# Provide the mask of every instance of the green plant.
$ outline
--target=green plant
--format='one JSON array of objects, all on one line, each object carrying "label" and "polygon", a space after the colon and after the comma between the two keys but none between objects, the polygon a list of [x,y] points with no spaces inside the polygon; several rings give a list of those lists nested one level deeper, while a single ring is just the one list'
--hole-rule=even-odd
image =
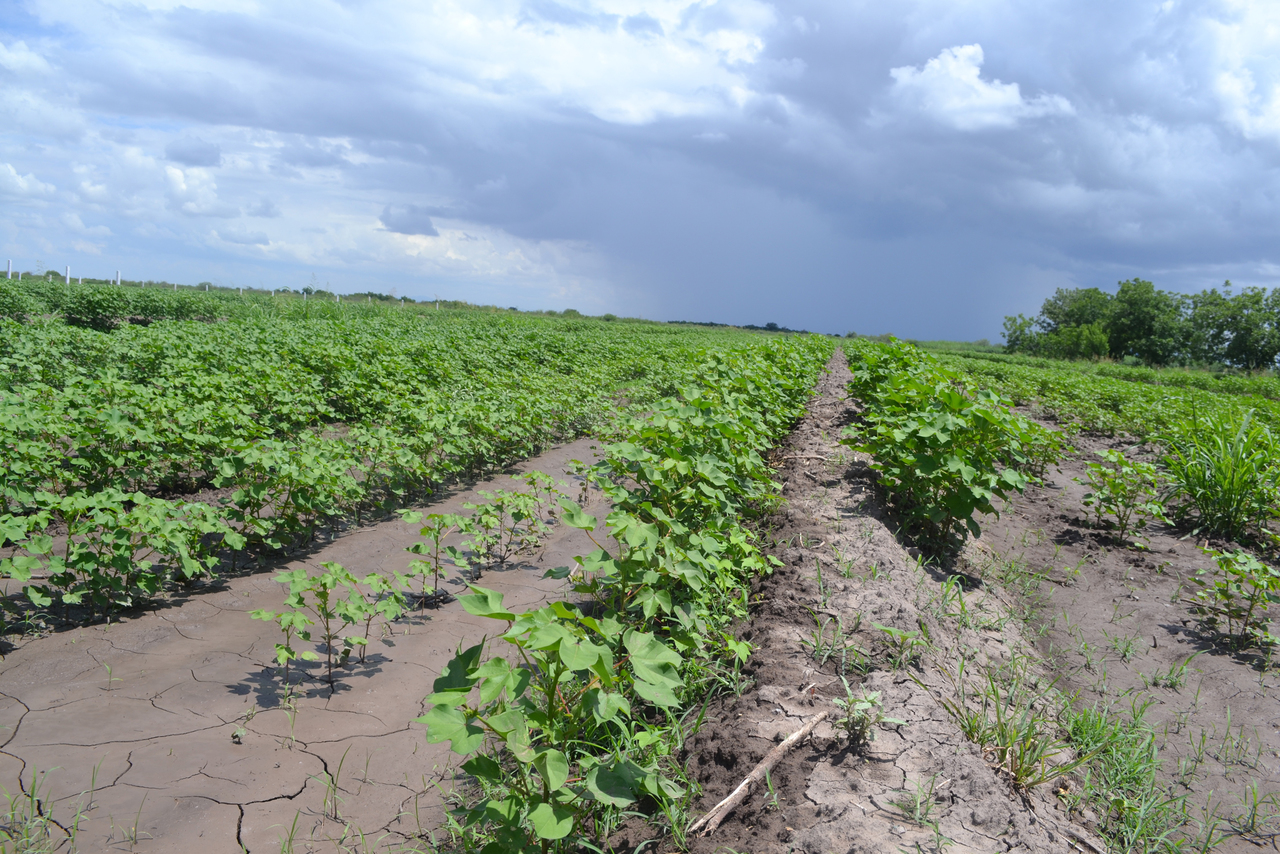
[{"label": "green plant", "polygon": [[29,789],[12,793],[0,786],[5,802],[0,819],[0,852],[16,854],[50,854],[61,849],[69,838],[73,851],[81,817],[81,810],[88,806],[82,802],[71,822],[64,826],[54,822],[46,806],[49,772],[56,769],[42,772],[35,772]]},{"label": "green plant", "polygon": [[1216,570],[1200,570],[1193,581],[1199,588],[1192,602],[1192,608],[1206,629],[1215,632],[1221,641],[1233,649],[1244,649],[1255,645],[1268,648],[1273,644],[1267,613],[1270,605],[1280,600],[1280,571],[1241,550],[1226,552],[1214,549],[1203,549],[1213,559]]},{"label": "green plant", "polygon": [[1143,681],[1150,687],[1162,687],[1176,690],[1184,686],[1187,676],[1187,670],[1190,664],[1202,652],[1195,652],[1178,664],[1172,665],[1164,672],[1158,669],[1149,675],[1142,674]]},{"label": "green plant", "polygon": [[[848,639],[841,615],[824,615],[820,618],[816,612],[810,611],[816,622],[815,631],[807,638],[801,638],[801,645],[809,649],[818,667],[822,667],[832,660],[837,661],[837,672],[842,675],[848,671],[865,672],[870,668],[866,653]],[[856,633],[862,616],[857,613],[851,633]]]},{"label": "green plant", "polygon": [[910,631],[882,625],[878,623],[873,623],[873,627],[884,633],[889,655],[889,663],[892,670],[899,670],[909,665],[918,667],[921,655],[928,646],[928,640],[922,636],[922,631]]},{"label": "green plant", "polygon": [[863,752],[875,738],[876,729],[882,724],[901,726],[906,725],[905,721],[884,715],[879,692],[862,692],[856,697],[848,682],[841,676],[846,696],[842,698],[836,698],[832,701],[842,713],[842,717],[836,720],[836,725],[844,729],[851,749],[859,753]]},{"label": "green plant", "polygon": [[[418,594],[418,604],[421,609],[432,601],[438,601],[448,595],[440,587],[441,577],[448,574],[441,568],[446,557],[455,565],[466,569],[468,565],[462,552],[455,547],[445,546],[443,542],[446,537],[463,529],[466,524],[466,518],[453,514],[429,514],[419,532],[427,540],[411,544],[405,551],[426,556],[427,560],[415,560],[410,562],[410,580],[416,575],[420,580],[420,590]],[[417,523],[423,519],[421,512],[407,512],[402,516],[406,522]],[[431,593],[426,589],[429,576],[432,582]]]},{"label": "green plant", "polygon": [[[435,684],[425,717],[428,741],[450,741],[454,752],[470,757],[461,767],[480,782],[484,795],[478,804],[458,816],[464,827],[484,828],[506,851],[549,850],[553,843],[583,834],[592,815],[602,809],[624,807],[644,796],[662,800],[678,797],[682,790],[643,758],[658,741],[656,732],[636,718],[628,694],[659,709],[677,707],[681,656],[647,633],[626,629],[611,616],[599,621],[561,603],[520,615],[504,610],[501,594],[473,586],[473,593],[460,598],[467,612],[509,624],[501,639],[513,647],[517,664],[496,656],[483,661],[481,644],[457,653]],[[478,691],[478,702],[468,699]]]},{"label": "green plant", "polygon": [[1028,481],[1020,469],[1032,466],[1028,453],[1044,430],[1008,410],[1008,402],[990,391],[975,389],[961,374],[946,369],[921,351],[900,343],[874,345],[860,342],[857,351],[851,352],[852,390],[867,406],[863,424],[846,429],[844,442],[874,458],[873,465],[910,532],[931,548],[950,549],[981,531],[974,514],[996,514],[992,501],[1022,490]]},{"label": "green plant", "polygon": [[[351,607],[352,593],[363,602],[356,579],[342,565],[332,562],[324,562],[321,574],[311,575],[305,567],[277,574],[273,580],[290,585],[284,603],[286,610],[278,612],[261,609],[251,612],[251,618],[277,622],[285,636],[285,643],[275,645],[276,660],[285,667],[285,680],[288,685],[288,662],[296,659],[316,661],[322,657],[312,650],[295,651],[291,644],[293,637],[306,641],[312,641],[311,625],[317,627],[319,633],[317,641],[323,645],[327,681],[331,687],[335,685],[333,670],[335,662],[345,663],[354,648],[368,645],[364,637],[343,634],[344,630],[358,621],[360,611]],[[341,595],[345,588],[347,596]]]},{"label": "green plant", "polygon": [[1068,704],[1063,709],[1060,718],[1070,743],[1087,759],[1082,769],[1082,789],[1069,801],[1073,805],[1090,804],[1098,811],[1102,830],[1118,850],[1144,852],[1179,850],[1182,829],[1189,819],[1185,797],[1171,795],[1160,782],[1162,768],[1155,734],[1144,719],[1150,704],[1134,702],[1127,714],[1117,714],[1113,708],[1101,705],[1078,709]]},{"label": "green plant", "polygon": [[1086,464],[1086,479],[1077,481],[1088,486],[1090,490],[1083,498],[1084,506],[1093,508],[1095,526],[1102,527],[1107,516],[1114,517],[1117,537],[1123,542],[1129,532],[1144,527],[1149,519],[1163,519],[1163,509],[1156,499],[1157,489],[1155,465],[1128,460],[1121,452],[1109,449],[1097,452],[1103,463],[1093,462]]},{"label": "green plant", "polygon": [[1238,420],[1224,413],[1212,413],[1196,417],[1159,438],[1167,449],[1164,463],[1170,484],[1165,504],[1178,519],[1194,523],[1198,532],[1239,540],[1262,532],[1280,497],[1280,470],[1277,466],[1277,446],[1270,429],[1255,420],[1253,411],[1248,411]]},{"label": "green plant", "polygon": [[933,774],[925,781],[909,781],[911,790],[904,790],[900,796],[890,800],[891,804],[901,810],[904,816],[920,826],[933,826],[932,813],[936,805],[937,775]]}]

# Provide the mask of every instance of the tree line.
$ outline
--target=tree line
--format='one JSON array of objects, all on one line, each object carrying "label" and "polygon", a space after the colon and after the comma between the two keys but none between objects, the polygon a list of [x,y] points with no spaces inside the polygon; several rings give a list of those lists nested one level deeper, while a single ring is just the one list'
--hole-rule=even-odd
[{"label": "tree line", "polygon": [[1115,295],[1096,288],[1059,289],[1043,303],[1039,315],[1032,319],[1020,314],[1004,317],[1004,335],[1007,352],[1067,359],[1134,358],[1148,365],[1225,365],[1251,371],[1274,367],[1280,351],[1280,291],[1248,286],[1235,294],[1229,279],[1221,290],[1214,288],[1190,295],[1157,289],[1152,282],[1136,279],[1119,282]]}]

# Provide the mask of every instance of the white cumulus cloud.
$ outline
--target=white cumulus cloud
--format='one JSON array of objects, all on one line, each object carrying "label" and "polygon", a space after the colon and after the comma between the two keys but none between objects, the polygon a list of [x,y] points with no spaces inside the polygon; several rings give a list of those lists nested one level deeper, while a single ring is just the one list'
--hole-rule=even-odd
[{"label": "white cumulus cloud", "polygon": [[1029,99],[1024,98],[1017,83],[983,80],[980,74],[985,55],[980,44],[972,44],[945,49],[921,68],[906,66],[891,69],[893,95],[909,108],[926,114],[939,121],[965,131],[1012,127],[1023,119],[1075,113],[1072,105],[1060,95],[1045,94]]},{"label": "white cumulus cloud", "polygon": [[53,185],[42,182],[32,174],[20,175],[10,163],[0,163],[0,194],[12,196],[37,197],[52,195],[56,189]]}]

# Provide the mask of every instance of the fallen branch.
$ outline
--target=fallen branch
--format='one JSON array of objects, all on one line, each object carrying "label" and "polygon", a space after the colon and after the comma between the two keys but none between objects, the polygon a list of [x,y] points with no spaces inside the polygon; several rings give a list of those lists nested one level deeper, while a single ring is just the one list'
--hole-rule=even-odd
[{"label": "fallen branch", "polygon": [[830,709],[816,715],[800,729],[772,749],[765,757],[732,792],[701,819],[694,823],[689,829],[690,834],[699,833],[704,836],[714,832],[726,817],[749,796],[752,787],[764,780],[767,773],[780,761],[783,756],[807,737],[815,727],[829,716]]}]

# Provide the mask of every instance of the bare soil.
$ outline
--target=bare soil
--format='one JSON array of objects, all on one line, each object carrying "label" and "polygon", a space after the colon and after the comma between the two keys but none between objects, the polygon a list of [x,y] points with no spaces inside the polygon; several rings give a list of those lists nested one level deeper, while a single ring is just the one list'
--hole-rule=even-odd
[{"label": "bare soil", "polygon": [[1235,544],[1210,543],[1157,522],[1124,543],[1110,532],[1094,528],[1083,504],[1087,463],[1097,461],[1096,450],[1117,449],[1134,459],[1152,459],[1153,449],[1124,438],[1076,437],[1077,452],[1066,459],[1045,481],[1011,502],[1000,519],[985,523],[982,541],[992,563],[1044,576],[1034,621],[1043,633],[1037,643],[1064,691],[1080,693],[1078,703],[1126,710],[1145,707],[1145,719],[1159,734],[1158,744],[1166,773],[1162,781],[1170,796],[1188,794],[1197,815],[1221,818],[1219,852],[1243,852],[1275,847],[1280,803],[1265,804],[1254,828],[1243,818],[1250,788],[1263,797],[1280,790],[1280,680],[1256,652],[1234,653],[1214,644],[1191,609],[1197,572],[1214,566],[1200,546],[1228,548]]},{"label": "bare soil", "polygon": [[[427,835],[443,822],[442,794],[453,785],[449,746],[426,744],[418,718],[433,681],[459,645],[472,645],[493,632],[492,622],[469,616],[456,601],[412,613],[371,638],[365,662],[345,665],[331,690],[318,663],[303,663],[306,678],[292,709],[282,705],[283,684],[273,657],[279,627],[248,617],[255,608],[280,609],[286,592],[269,571],[233,578],[115,623],[10,640],[15,646],[0,662],[0,786],[10,793],[38,791],[45,808],[66,828],[80,812],[79,851],[200,852],[204,854],[277,851],[292,833],[296,851],[339,851],[363,832],[366,850],[380,850]],[[414,556],[403,549],[420,538],[416,528],[397,519],[359,528],[273,569],[288,570],[334,560],[361,576],[373,571],[405,571]],[[543,579],[544,572],[594,548],[581,531],[559,525],[539,556],[485,574],[479,583],[502,592],[511,606],[525,610],[563,596],[563,582]],[[569,461],[594,459],[592,441],[582,440],[547,452],[516,467],[515,471],[541,470],[556,477],[566,494],[580,496]],[[457,489],[424,510],[463,513],[463,503],[483,500],[476,492],[519,485],[506,475]],[[456,577],[446,583],[459,591],[463,582]]]}]

